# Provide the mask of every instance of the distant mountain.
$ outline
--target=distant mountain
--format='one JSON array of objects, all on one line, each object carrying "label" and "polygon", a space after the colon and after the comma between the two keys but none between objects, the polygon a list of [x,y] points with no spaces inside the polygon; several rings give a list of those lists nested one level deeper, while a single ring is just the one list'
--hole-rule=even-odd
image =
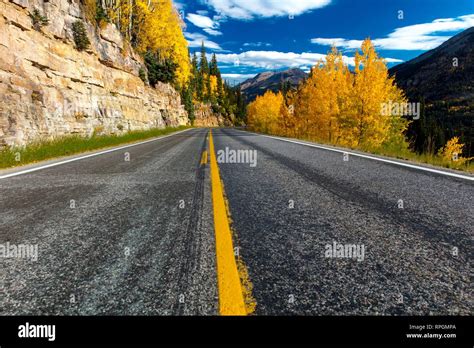
[{"label": "distant mountain", "polygon": [[240,86],[242,93],[248,102],[253,101],[256,97],[264,94],[268,90],[275,92],[277,92],[285,82],[294,88],[303,80],[306,79],[308,75],[303,70],[296,68],[284,71],[276,72],[264,72],[259,74],[252,78],[241,83]]},{"label": "distant mountain", "polygon": [[[474,27],[473,27],[455,36],[434,50],[429,51],[414,59],[405,63],[398,65],[390,69],[390,74],[395,75],[397,84],[404,89],[409,96],[422,96],[428,101],[436,101],[457,99],[472,100],[474,97]],[[455,59],[457,59],[457,68],[455,65]]]},{"label": "distant mountain", "polygon": [[424,113],[419,121],[413,123],[408,133],[416,150],[435,151],[454,135],[461,136],[461,141],[466,144],[466,155],[472,155],[474,150],[474,129],[473,125],[474,113],[474,26],[453,37],[437,48],[427,52],[412,60],[396,66],[389,70],[390,74],[394,75],[398,86],[403,89],[411,101],[418,101],[424,104]]}]

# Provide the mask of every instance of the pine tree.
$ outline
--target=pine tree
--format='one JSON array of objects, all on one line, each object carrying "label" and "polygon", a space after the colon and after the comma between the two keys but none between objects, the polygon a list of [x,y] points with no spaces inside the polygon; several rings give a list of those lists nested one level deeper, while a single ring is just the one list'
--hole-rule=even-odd
[{"label": "pine tree", "polygon": [[191,72],[193,76],[196,76],[198,72],[199,68],[198,67],[198,58],[196,53],[194,53],[193,56],[191,66]]},{"label": "pine tree", "polygon": [[240,87],[237,87],[235,92],[236,98],[236,117],[238,121],[239,124],[241,125],[245,124],[246,118],[246,105],[244,97],[241,92],[241,91]]},{"label": "pine tree", "polygon": [[209,66],[206,54],[206,49],[204,45],[204,42],[202,42],[201,51],[200,62],[199,69],[202,75],[208,75],[209,73]]},{"label": "pine tree", "polygon": [[76,48],[80,51],[86,50],[90,46],[90,42],[87,35],[87,31],[84,24],[81,20],[78,20],[73,23],[72,27],[73,35],[76,46]]},{"label": "pine tree", "polygon": [[159,82],[168,83],[172,83],[176,80],[176,76],[177,64],[170,59],[164,59],[160,58],[158,54],[149,51],[145,55],[145,64],[147,68],[148,72],[148,79],[151,86],[155,86]]},{"label": "pine tree", "polygon": [[222,107],[224,103],[225,94],[224,93],[223,83],[221,74],[218,70],[217,79],[217,103]]},{"label": "pine tree", "polygon": [[208,68],[209,68],[206,55],[206,50],[203,42],[202,44],[200,57],[199,68],[197,72],[196,83],[196,87],[197,99],[200,101],[205,101],[207,93],[206,88],[207,83],[206,82],[208,74]]},{"label": "pine tree", "polygon": [[212,56],[212,57],[211,61],[209,65],[209,69],[210,75],[216,76],[219,74],[219,70],[217,60],[215,53]]},{"label": "pine tree", "polygon": [[182,90],[181,99],[182,97],[182,102],[185,108],[185,109],[188,113],[189,120],[191,121],[191,124],[193,124],[195,119],[195,111],[193,97],[194,92],[191,84],[190,85]]}]

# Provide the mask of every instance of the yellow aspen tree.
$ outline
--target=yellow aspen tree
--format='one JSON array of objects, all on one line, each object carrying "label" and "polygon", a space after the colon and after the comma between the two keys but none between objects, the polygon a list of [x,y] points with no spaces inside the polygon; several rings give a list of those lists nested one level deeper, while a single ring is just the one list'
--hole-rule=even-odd
[{"label": "yellow aspen tree", "polygon": [[325,62],[320,62],[312,68],[311,74],[299,90],[298,100],[296,113],[300,122],[300,130],[305,137],[309,137],[315,140],[326,142],[336,142],[340,135],[338,117],[346,107],[345,103],[350,85],[350,73],[347,67],[344,63],[342,55],[334,46],[331,51],[327,54]]},{"label": "yellow aspen tree", "polygon": [[448,141],[444,147],[439,150],[438,155],[440,157],[445,161],[454,164],[454,166],[461,166],[473,159],[474,158],[466,158],[462,156],[464,147],[464,144],[460,143],[459,137],[453,137]]},{"label": "yellow aspen tree", "polygon": [[284,102],[283,96],[280,91],[276,94],[271,91],[267,91],[263,96],[258,96],[255,101],[249,104],[247,118],[248,125],[252,130],[272,134],[278,134],[278,127],[281,108]]},{"label": "yellow aspen tree", "polygon": [[280,111],[280,115],[278,125],[279,135],[294,137],[297,136],[296,132],[297,120],[295,116],[295,106],[296,98],[297,94],[292,91],[288,91],[281,106]]},{"label": "yellow aspen tree", "polygon": [[183,33],[182,28],[183,24],[178,13],[174,7],[171,0],[123,0],[116,2],[117,6],[112,9],[110,15],[121,31],[132,44],[139,53],[143,54],[149,51],[158,52],[161,59],[169,59],[177,64],[177,81],[179,85],[184,86],[188,83],[191,72],[191,66],[189,56],[188,45]]},{"label": "yellow aspen tree", "polygon": [[208,78],[210,78],[210,89],[211,87],[210,95],[214,97],[217,97],[218,90],[217,77],[213,75],[212,75]]},{"label": "yellow aspen tree", "polygon": [[393,79],[389,77],[388,70],[384,60],[378,56],[370,39],[366,39],[362,45],[362,53],[356,52],[355,63],[355,71],[353,87],[351,91],[351,112],[349,116],[352,117],[354,126],[350,141],[350,145],[360,147],[364,149],[375,149],[380,147],[388,138],[395,117],[399,117],[399,115],[382,115],[382,107],[384,103],[406,103],[405,99],[394,84]]}]

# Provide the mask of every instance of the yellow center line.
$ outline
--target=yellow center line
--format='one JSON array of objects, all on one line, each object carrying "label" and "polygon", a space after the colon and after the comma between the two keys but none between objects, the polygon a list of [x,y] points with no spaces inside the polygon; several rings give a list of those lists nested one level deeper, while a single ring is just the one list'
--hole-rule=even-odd
[{"label": "yellow center line", "polygon": [[221,315],[236,315],[240,316],[247,315],[242,287],[234,254],[232,236],[226,209],[221,181],[213,142],[212,131],[210,131],[209,140],[211,175],[212,196],[213,202],[216,249],[218,286],[219,296],[219,311]]},{"label": "yellow center line", "polygon": [[208,156],[207,151],[204,151],[202,155],[201,161],[200,165],[201,163],[201,167],[203,165],[206,165],[208,160]]}]

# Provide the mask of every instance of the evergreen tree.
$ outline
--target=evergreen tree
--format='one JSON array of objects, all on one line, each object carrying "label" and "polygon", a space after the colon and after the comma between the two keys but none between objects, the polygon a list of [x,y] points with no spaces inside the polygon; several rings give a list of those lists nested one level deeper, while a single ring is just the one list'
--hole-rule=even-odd
[{"label": "evergreen tree", "polygon": [[196,52],[193,54],[192,63],[192,70],[191,72],[194,77],[197,75],[199,69],[198,66],[198,58]]},{"label": "evergreen tree", "polygon": [[87,31],[84,24],[81,20],[78,20],[73,23],[72,27],[73,35],[76,47],[79,51],[82,51],[88,49],[90,45],[90,42],[87,35]]},{"label": "evergreen tree", "polygon": [[237,89],[230,87],[222,78],[221,72],[218,67],[217,57],[214,53],[210,61],[208,61],[204,44],[202,44],[200,52],[200,57],[198,57],[198,53],[194,52],[190,60],[192,76],[190,80],[191,82],[188,88],[192,91],[183,94],[183,101],[191,119],[194,111],[190,104],[191,96],[193,97],[193,102],[202,102],[211,104],[212,109],[214,113],[219,113],[225,117],[230,118],[233,116],[240,118],[239,122],[243,125],[246,112],[246,107],[245,100]]},{"label": "evergreen tree", "polygon": [[221,106],[223,105],[225,96],[224,91],[222,78],[220,73],[218,70],[217,75],[217,103]]},{"label": "evergreen tree", "polygon": [[201,53],[199,70],[202,75],[208,75],[209,73],[209,66],[206,54],[206,49],[204,45],[204,42],[202,42]]},{"label": "evergreen tree", "polygon": [[195,93],[198,94],[198,76],[199,72],[198,63],[198,58],[196,53],[194,53],[191,62],[191,75],[189,84],[193,87],[192,88],[193,98]]},{"label": "evergreen tree", "polygon": [[212,75],[209,74],[205,75],[205,82],[204,80],[205,86],[205,101],[212,102],[213,97],[212,93],[211,82],[211,76]]},{"label": "evergreen tree", "polygon": [[151,86],[156,86],[157,82],[170,83],[176,81],[176,76],[177,64],[169,59],[160,59],[159,54],[148,51],[145,55],[145,64],[148,70],[148,79]]},{"label": "evergreen tree", "polygon": [[240,124],[245,124],[246,118],[246,105],[244,96],[242,95],[240,87],[236,87],[236,104],[237,108],[236,113],[236,117]]},{"label": "evergreen tree", "polygon": [[200,101],[205,101],[207,94],[207,84],[206,82],[209,68],[206,55],[206,50],[203,42],[202,45],[199,66],[197,73],[196,80],[196,89],[197,99]]},{"label": "evergreen tree", "polygon": [[193,88],[191,83],[189,86],[183,89],[181,94],[182,102],[185,108],[185,109],[188,113],[189,120],[191,121],[191,124],[193,124],[195,119],[193,96],[194,93]]},{"label": "evergreen tree", "polygon": [[217,61],[217,59],[215,53],[212,56],[211,63],[210,61],[209,67],[210,75],[217,76],[218,76],[219,72]]}]

